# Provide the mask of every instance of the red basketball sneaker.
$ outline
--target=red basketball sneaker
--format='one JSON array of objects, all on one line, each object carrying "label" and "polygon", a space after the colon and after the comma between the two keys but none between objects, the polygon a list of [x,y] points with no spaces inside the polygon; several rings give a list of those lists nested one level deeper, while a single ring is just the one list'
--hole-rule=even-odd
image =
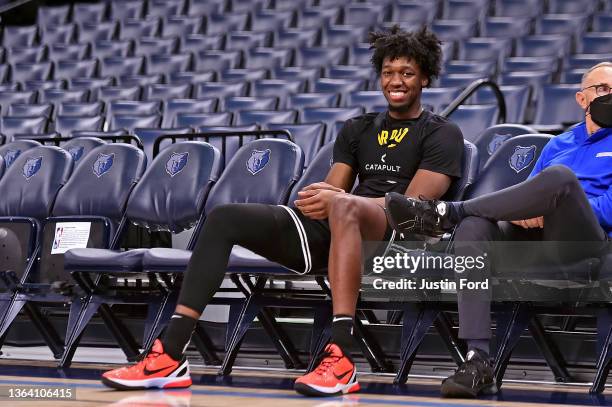
[{"label": "red basketball sneaker", "polygon": [[326,347],[319,363],[315,370],[297,379],[294,386],[295,390],[299,393],[308,396],[332,396],[336,395],[356,392],[360,390],[360,386],[356,379],[356,367],[349,357],[343,354],[342,350],[336,344],[330,343]]},{"label": "red basketball sneaker", "polygon": [[134,365],[120,368],[105,372],[102,376],[102,382],[107,386],[120,390],[133,389],[160,388],[176,388],[189,387],[192,383],[189,371],[188,361],[184,358],[180,361],[175,360],[165,353],[161,341],[157,338],[151,350],[143,360]]}]

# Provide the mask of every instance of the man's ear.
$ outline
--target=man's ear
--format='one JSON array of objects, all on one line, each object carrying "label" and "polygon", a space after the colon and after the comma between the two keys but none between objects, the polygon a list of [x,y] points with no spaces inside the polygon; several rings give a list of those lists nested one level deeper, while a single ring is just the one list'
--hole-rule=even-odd
[{"label": "man's ear", "polygon": [[581,91],[577,91],[575,96],[577,104],[584,110],[586,110],[588,106],[585,94]]},{"label": "man's ear", "polygon": [[421,80],[421,84],[422,88],[424,88],[428,86],[429,86],[429,80],[428,78],[424,78]]}]

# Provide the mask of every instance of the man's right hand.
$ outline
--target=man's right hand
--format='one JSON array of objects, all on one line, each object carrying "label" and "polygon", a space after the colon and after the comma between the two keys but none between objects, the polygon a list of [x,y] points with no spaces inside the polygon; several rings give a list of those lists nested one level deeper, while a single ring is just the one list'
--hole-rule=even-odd
[{"label": "man's right hand", "polygon": [[520,226],[526,229],[535,228],[542,228],[544,227],[544,223],[543,216],[538,217],[529,219],[513,221],[509,222],[515,225]]}]

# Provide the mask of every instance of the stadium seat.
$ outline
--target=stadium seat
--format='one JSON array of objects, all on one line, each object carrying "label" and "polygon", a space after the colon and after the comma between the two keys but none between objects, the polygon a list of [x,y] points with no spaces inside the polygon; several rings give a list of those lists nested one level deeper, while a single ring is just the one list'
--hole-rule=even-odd
[{"label": "stadium seat", "polygon": [[162,54],[158,55],[152,55],[147,58],[146,70],[148,74],[162,74],[166,75],[172,72],[181,71],[189,71],[193,69],[193,65],[192,54],[182,54],[166,55]]},{"label": "stadium seat", "polygon": [[62,25],[68,23],[68,19],[70,11],[70,4],[64,5],[53,5],[55,6],[43,5],[37,8],[37,25],[41,27],[45,27]]},{"label": "stadium seat", "polygon": [[54,77],[57,79],[84,78],[97,76],[97,60],[83,60],[77,61],[73,60],[67,61],[57,61],[55,67],[55,72]]},{"label": "stadium seat", "polygon": [[516,49],[516,56],[527,57],[543,57],[547,56],[558,57],[563,57],[569,53],[571,42],[567,36],[555,34],[543,35],[525,36],[517,40]]},{"label": "stadium seat", "polygon": [[607,53],[603,54],[584,54],[573,54],[568,57],[567,65],[564,67],[567,69],[588,69],[602,61],[606,60],[608,57]]},{"label": "stadium seat", "polygon": [[106,18],[107,8],[107,4],[103,2],[98,3],[75,3],[73,6],[72,21],[79,24],[84,23],[100,23]]},{"label": "stadium seat", "polygon": [[384,106],[388,104],[388,103],[383,93],[379,91],[358,91],[354,92],[351,92],[347,94],[344,100],[344,106],[360,106],[364,108],[365,112],[370,112],[374,111],[375,106]]},{"label": "stadium seat", "polygon": [[323,28],[320,43],[321,47],[340,47],[349,46],[366,41],[367,37],[367,26],[360,25],[358,26],[339,26],[335,25]]},{"label": "stadium seat", "polygon": [[231,82],[247,82],[266,79],[268,77],[268,73],[266,69],[233,68],[229,69],[225,69],[219,72],[218,76],[219,76],[220,81]]},{"label": "stadium seat", "polygon": [[340,79],[320,78],[313,83],[313,91],[319,93],[335,93],[340,95],[340,104],[345,106],[344,100],[349,93],[353,92],[366,90],[367,84],[367,80],[361,79]]},{"label": "stadium seat", "polygon": [[584,111],[577,104],[575,100],[575,95],[580,89],[580,85],[573,85],[545,84],[542,88],[542,103],[537,104],[532,127],[540,132],[554,132],[565,129],[569,125],[580,122],[584,120]]},{"label": "stadium seat", "polygon": [[227,97],[224,102],[224,106],[223,110],[228,111],[235,112],[241,110],[275,110],[278,105],[278,98],[274,97],[241,97],[233,96],[231,97]]},{"label": "stadium seat", "polygon": [[504,63],[503,70],[507,72],[518,71],[547,71],[551,73],[556,73],[559,67],[559,59],[555,56],[542,56],[540,57],[515,57],[507,58]]},{"label": "stadium seat", "polygon": [[390,21],[396,21],[409,26],[417,27],[423,25],[431,24],[436,16],[438,10],[437,9],[435,2],[407,1],[402,1],[392,3],[392,17]]},{"label": "stadium seat", "polygon": [[287,28],[294,25],[295,17],[295,10],[284,10],[280,11],[276,10],[262,10],[253,14],[251,20],[251,31],[270,31],[274,32],[282,28]]},{"label": "stadium seat", "polygon": [[193,34],[185,36],[180,39],[180,51],[184,53],[195,53],[201,50],[219,50],[223,49],[225,41],[224,35],[218,34],[205,35],[203,34]]},{"label": "stadium seat", "polygon": [[84,157],[93,149],[102,145],[106,143],[103,140],[95,137],[76,137],[62,144],[61,147],[70,154],[73,160],[75,167],[85,161],[79,161]]},{"label": "stadium seat", "polygon": [[[308,169],[311,163],[321,148],[325,132],[325,125],[322,123],[298,124],[278,123],[271,123],[265,126],[268,129],[275,130],[279,130],[283,129],[289,131],[292,136],[295,143],[300,146],[300,147],[304,153],[304,165],[306,169],[305,176],[310,170]],[[290,199],[288,204],[292,205],[294,199]],[[323,180],[322,178],[317,181]]]},{"label": "stadium seat", "polygon": [[608,54],[612,48],[612,33],[608,32],[609,33],[604,32],[602,33],[589,33],[584,35],[581,42],[579,42],[579,52],[589,54]]},{"label": "stadium seat", "polygon": [[72,44],[56,43],[54,42],[49,48],[49,58],[56,61],[64,60],[68,61],[69,60],[75,61],[87,59],[90,53],[90,48],[89,44]]},{"label": "stadium seat", "polygon": [[[67,46],[72,43],[76,35],[76,29],[74,24],[67,24],[63,25],[56,25],[45,27],[41,27],[40,42],[42,44],[44,44],[50,47],[63,45]],[[87,44],[74,44],[72,45],[87,46]]]},{"label": "stadium seat", "polygon": [[169,16],[162,22],[162,35],[165,37],[183,37],[187,35],[197,34],[201,33],[203,21],[201,16]]},{"label": "stadium seat", "polygon": [[19,91],[2,91],[0,94],[0,114],[5,115],[8,113],[10,105],[15,103],[30,104],[36,103],[37,96],[37,92],[33,91],[27,91],[23,92]]},{"label": "stadium seat", "polygon": [[232,118],[232,113],[228,112],[219,112],[217,113],[177,113],[175,123],[174,121],[174,126],[179,127],[191,127],[196,128],[204,126],[230,126]]},{"label": "stadium seat", "polygon": [[313,85],[315,80],[319,78],[321,75],[320,69],[316,68],[288,67],[284,68],[277,68],[271,71],[271,75],[273,79],[295,80],[293,79],[305,80],[309,89],[311,89]]},{"label": "stadium seat", "polygon": [[198,72],[173,72],[168,75],[167,80],[169,84],[193,84],[193,85],[204,82],[214,82],[217,77],[217,73],[214,71],[202,71]]},{"label": "stadium seat", "polygon": [[302,11],[298,14],[297,25],[298,29],[313,29],[317,30],[321,27],[327,26],[340,23],[340,19],[342,11],[340,7],[333,6],[335,7],[310,7]]},{"label": "stadium seat", "polygon": [[175,54],[179,45],[179,38],[172,36],[159,38],[155,37],[150,37],[140,38],[136,46],[135,54],[148,56],[157,54],[159,55],[166,54]]},{"label": "stadium seat", "polygon": [[89,97],[89,90],[74,90],[52,89],[47,89],[40,93],[39,98],[41,103],[52,103],[54,106],[54,110],[57,111],[58,110],[57,106],[63,102],[86,102]]},{"label": "stadium seat", "polygon": [[252,135],[246,135],[242,132],[250,132],[259,130],[258,125],[254,124],[249,125],[239,126],[203,126],[196,128],[196,133],[213,133],[216,135],[201,137],[198,138],[203,139],[220,150],[223,158],[224,158],[224,167],[227,167],[240,147],[256,139],[256,137]]},{"label": "stadium seat", "polygon": [[134,42],[131,40],[116,40],[112,41],[104,40],[93,42],[92,47],[92,56],[100,60],[108,58],[121,58],[132,57],[134,52]]},{"label": "stadium seat", "polygon": [[432,31],[436,34],[441,41],[446,42],[465,40],[476,35],[477,25],[475,21],[472,22],[463,20],[435,20],[431,27]]},{"label": "stadium seat", "polygon": [[77,32],[78,42],[81,43],[91,43],[99,41],[111,41],[115,39],[118,25],[116,22],[103,22],[99,23],[86,23],[80,24]]},{"label": "stadium seat", "polygon": [[[339,101],[339,95],[334,93],[297,93],[289,96],[286,106],[289,109],[294,109],[300,111],[307,107],[311,108],[322,107],[329,107],[333,108],[338,107]],[[353,105],[359,105],[358,103]]]},{"label": "stadium seat", "polygon": [[148,162],[152,162],[154,158],[154,143],[158,137],[170,134],[175,135],[179,135],[193,133],[193,129],[189,127],[166,129],[161,129],[157,127],[153,128],[146,128],[138,127],[133,129],[133,133],[140,138],[143,144],[145,154],[147,158]]},{"label": "stadium seat", "polygon": [[346,49],[342,47],[311,47],[309,48],[301,47],[297,49],[295,59],[295,65],[301,67],[323,67],[331,65],[339,65],[344,64],[346,57]]},{"label": "stadium seat", "polygon": [[9,106],[8,116],[16,117],[20,116],[25,117],[40,116],[44,116],[51,120],[53,111],[53,105],[50,103],[32,104],[14,103]]},{"label": "stadium seat", "polygon": [[542,11],[542,3],[534,0],[495,0],[495,16],[500,17],[507,17],[532,18],[538,16]]},{"label": "stadium seat", "polygon": [[465,140],[472,142],[486,129],[496,124],[499,112],[497,105],[461,105],[453,112],[448,116],[449,120],[457,124],[460,128],[463,134]]},{"label": "stadium seat", "polygon": [[421,104],[428,107],[432,108],[434,113],[439,113],[452,101],[461,93],[462,89],[457,87],[456,89],[455,87],[449,88],[440,87],[438,88],[426,88],[422,90],[421,99]]},{"label": "stadium seat", "polygon": [[120,23],[120,32],[118,40],[131,40],[135,38],[154,37],[158,35],[161,28],[161,20],[157,16],[144,19],[128,19]]},{"label": "stadium seat", "polygon": [[63,137],[72,137],[72,131],[102,131],[105,120],[103,116],[67,116],[57,115],[55,122],[55,131],[59,133]]},{"label": "stadium seat", "polygon": [[563,84],[580,84],[582,80],[583,75],[587,72],[587,69],[572,69],[561,72],[560,83]]},{"label": "stadium seat", "polygon": [[595,14],[593,21],[593,31],[600,32],[612,32],[612,13],[608,12],[607,14],[601,13],[603,14]]},{"label": "stadium seat", "polygon": [[48,118],[44,116],[24,117],[17,117],[5,116],[0,119],[0,133],[4,135],[8,140],[12,140],[16,134],[43,134],[47,131]]},{"label": "stadium seat", "polygon": [[202,16],[214,14],[218,14],[222,12],[225,6],[225,2],[211,2],[207,0],[191,0],[189,3],[187,13],[185,14],[192,16]]},{"label": "stadium seat", "polygon": [[[530,87],[527,85],[506,85],[500,87],[506,103],[506,123],[524,123],[530,94]],[[490,104],[497,103],[493,91],[489,88],[479,88],[473,96],[473,102],[477,104]]]},{"label": "stadium seat", "polygon": [[250,49],[258,47],[267,47],[271,45],[272,41],[272,36],[270,32],[266,31],[261,32],[245,31],[235,31],[227,33],[225,47],[226,50],[243,51],[247,51]]},{"label": "stadium seat", "polygon": [[13,64],[11,70],[11,80],[14,82],[24,82],[34,80],[43,81],[52,79],[52,70],[53,66],[51,62],[42,62],[40,63],[21,63]]},{"label": "stadium seat", "polygon": [[385,4],[373,2],[363,3],[350,4],[344,7],[343,20],[343,25],[368,28],[374,26],[384,20],[388,17],[389,11]]},{"label": "stadium seat", "polygon": [[[18,83],[4,83],[0,84],[0,92],[17,92],[20,87]],[[5,72],[0,72],[0,79],[4,73]],[[6,68],[6,65],[3,66]]]},{"label": "stadium seat", "polygon": [[482,25],[481,30],[481,36],[486,37],[513,39],[527,35],[530,29],[529,18],[505,17],[488,17]]},{"label": "stadium seat", "polygon": [[550,72],[542,71],[519,71],[515,72],[507,72],[502,74],[501,79],[501,85],[528,85],[532,88],[531,96],[531,100],[536,101],[540,100],[541,87],[545,84],[552,82],[552,75]]},{"label": "stadium seat", "polygon": [[550,0],[548,4],[548,12],[554,14],[590,14],[595,10],[596,2],[585,0]]},{"label": "stadium seat", "polygon": [[536,34],[542,34],[546,35],[551,34],[559,34],[567,36],[571,36],[576,39],[583,34],[586,29],[586,25],[587,21],[586,16],[582,16],[573,14],[546,14],[539,17],[536,21],[536,26],[535,30]]},{"label": "stadium seat", "polygon": [[438,80],[438,85],[443,88],[461,88],[465,89],[472,83],[478,80],[483,79],[492,79],[479,73],[465,73],[463,74],[445,74],[441,76]]},{"label": "stadium seat", "polygon": [[7,63],[15,64],[20,63],[37,63],[45,61],[47,56],[47,50],[45,46],[20,47],[10,47],[6,48],[6,57]]},{"label": "stadium seat", "polygon": [[213,113],[217,111],[218,99],[214,98],[209,98],[207,99],[169,99],[164,102],[164,115],[162,123],[162,128],[170,128],[174,127],[177,113]]},{"label": "stadium seat", "polygon": [[285,108],[288,99],[290,95],[299,93],[305,91],[304,81],[298,80],[265,79],[263,80],[256,80],[251,83],[250,96],[255,97],[277,97],[279,101],[278,108],[282,109]]},{"label": "stadium seat", "polygon": [[143,0],[112,0],[110,4],[109,16],[111,20],[129,20],[127,19],[137,20],[141,19],[144,13],[144,9],[145,3]]},{"label": "stadium seat", "polygon": [[140,87],[130,87],[108,86],[102,87],[98,90],[97,100],[103,101],[107,104],[112,101],[117,100],[130,100],[135,101],[140,100],[141,92]]},{"label": "stadium seat", "polygon": [[245,58],[244,64],[245,68],[258,69],[278,69],[287,66],[293,59],[293,55],[294,53],[292,48],[257,47],[250,50]]},{"label": "stadium seat", "polygon": [[336,121],[345,121],[349,119],[363,114],[364,112],[362,107],[348,107],[346,108],[304,108],[302,111],[299,119],[301,123],[309,123],[322,122],[326,124],[326,130],[325,143],[331,141],[333,126]]},{"label": "stadium seat", "polygon": [[497,61],[498,66],[502,64],[505,57],[510,55],[512,48],[511,40],[507,38],[471,38],[467,40],[459,42],[458,57],[460,60],[479,61]]},{"label": "stadium seat", "polygon": [[497,61],[469,61],[455,60],[447,63],[444,68],[444,74],[478,74],[483,77],[494,77],[497,69]]},{"label": "stadium seat", "polygon": [[35,42],[38,32],[38,27],[34,25],[32,26],[8,26],[4,25],[3,28],[3,35],[2,44],[6,47],[22,46],[29,47],[33,46]]},{"label": "stadium seat", "polygon": [[161,74],[149,74],[147,75],[135,75],[121,76],[117,78],[117,85],[123,87],[145,87],[151,85],[155,85],[160,84],[164,82],[164,76]]},{"label": "stadium seat", "polygon": [[178,98],[182,98],[186,99],[191,97],[192,89],[191,85],[187,84],[172,85],[164,84],[156,84],[152,85],[148,85],[144,88],[143,93],[143,99],[150,101],[157,100],[165,101],[166,100]]},{"label": "stadium seat", "polygon": [[234,118],[234,124],[240,126],[240,125],[257,124],[261,126],[266,126],[272,123],[295,123],[297,116],[297,111],[293,110],[242,110],[235,113]]},{"label": "stadium seat", "polygon": [[455,20],[461,20],[471,22],[475,21],[479,22],[484,19],[488,8],[482,6],[480,3],[468,0],[444,0],[442,19]]},{"label": "stadium seat", "polygon": [[318,40],[319,36],[319,32],[318,28],[313,28],[309,29],[305,28],[299,29],[282,29],[275,32],[273,38],[273,43],[274,47],[279,49],[282,48],[307,47],[314,47]]},{"label": "stadium seat", "polygon": [[36,91],[43,92],[47,90],[53,89],[62,90],[66,89],[67,85],[67,81],[63,79],[55,79],[57,80],[39,81],[35,80],[31,81],[28,81],[21,83],[21,87],[22,91]]},{"label": "stadium seat", "polygon": [[0,146],[0,155],[3,159],[4,166],[5,172],[21,154],[25,151],[35,147],[39,147],[41,145],[39,142],[32,140],[17,140],[10,142]]},{"label": "stadium seat", "polygon": [[101,59],[100,72],[100,76],[115,76],[113,77],[140,75],[139,74],[143,73],[144,62],[145,60],[143,56],[127,57],[112,56],[114,57],[108,57]]},{"label": "stadium seat", "polygon": [[108,125],[108,130],[125,129],[132,134],[135,128],[160,128],[162,118],[161,114],[150,114],[146,115],[130,114],[113,114]]},{"label": "stadium seat", "polygon": [[153,17],[157,17],[178,16],[184,14],[186,7],[186,0],[151,0],[148,5],[146,18]]},{"label": "stadium seat", "polygon": [[90,101],[94,101],[98,100],[99,92],[100,88],[108,87],[112,87],[115,83],[114,77],[103,77],[101,78],[73,78],[69,79],[69,88],[72,90],[85,90],[89,92],[90,97]]},{"label": "stadium seat", "polygon": [[527,134],[533,134],[537,133],[535,130],[527,126],[516,124],[500,124],[488,128],[478,136],[474,142],[478,150],[479,162],[478,168],[480,173],[488,160],[501,146],[505,142],[512,137]]},{"label": "stadium seat", "polygon": [[207,16],[206,30],[206,34],[224,34],[231,31],[242,31],[247,29],[249,14],[247,13],[217,13]]},{"label": "stadium seat", "polygon": [[231,68],[237,68],[240,66],[242,57],[242,51],[224,51],[202,50],[195,53],[195,63],[194,70],[198,70],[200,71],[205,70],[222,71]]}]

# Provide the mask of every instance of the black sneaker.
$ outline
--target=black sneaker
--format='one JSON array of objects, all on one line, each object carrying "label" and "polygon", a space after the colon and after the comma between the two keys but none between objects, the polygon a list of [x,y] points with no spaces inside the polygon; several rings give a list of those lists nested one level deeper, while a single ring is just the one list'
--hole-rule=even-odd
[{"label": "black sneaker", "polygon": [[468,352],[467,359],[453,375],[442,381],[441,390],[442,397],[467,398],[474,398],[480,395],[490,395],[499,392],[494,378],[494,372],[487,353],[478,349]]},{"label": "black sneaker", "polygon": [[440,236],[453,229],[454,225],[448,218],[449,210],[448,204],[442,201],[434,200],[419,200],[394,192],[386,193],[385,200],[386,214],[390,226],[399,233],[410,233],[431,236]]}]

